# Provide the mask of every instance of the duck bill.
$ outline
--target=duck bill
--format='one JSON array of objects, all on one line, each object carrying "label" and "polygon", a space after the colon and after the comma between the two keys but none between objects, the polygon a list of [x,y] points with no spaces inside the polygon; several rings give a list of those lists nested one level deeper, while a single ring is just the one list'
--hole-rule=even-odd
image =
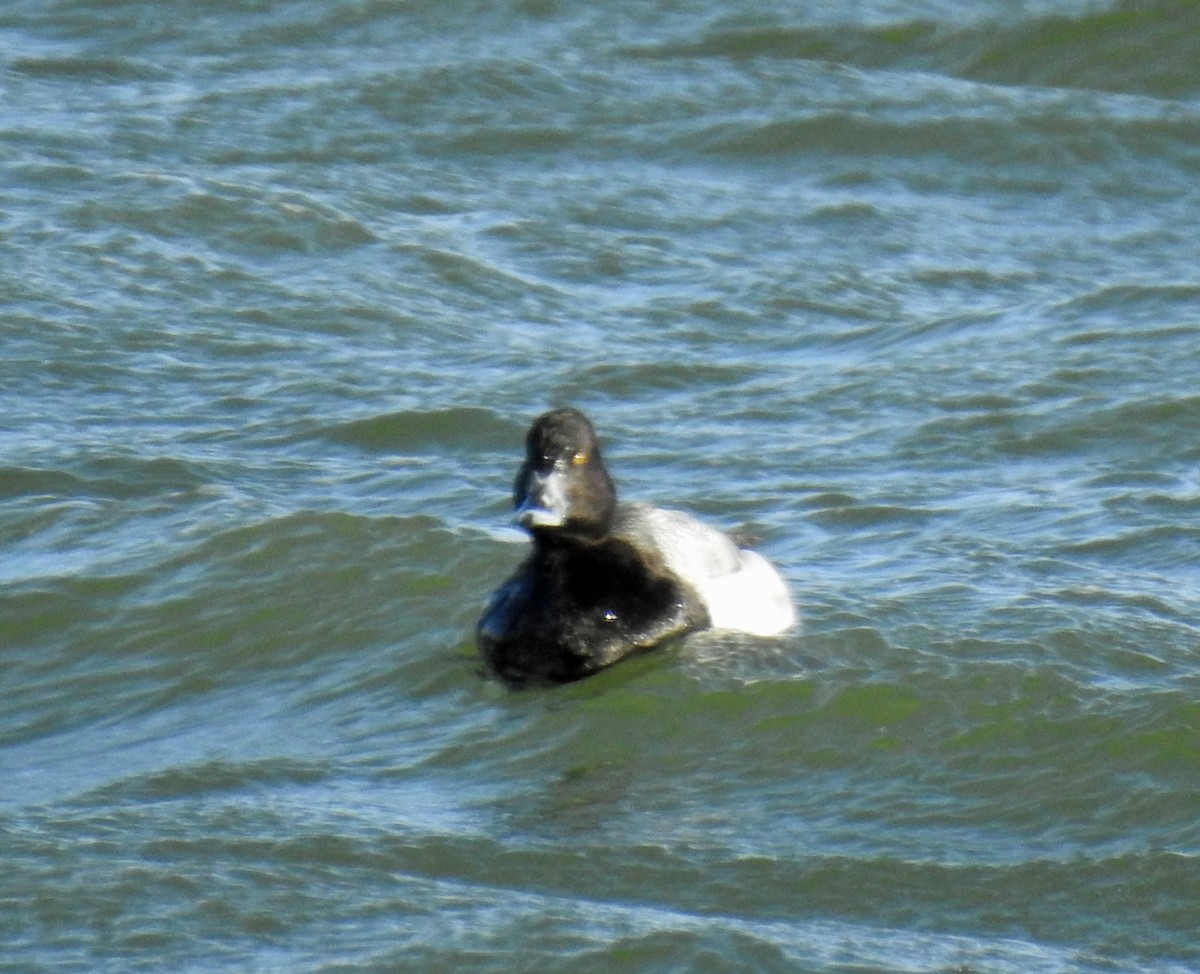
[{"label": "duck bill", "polygon": [[568,512],[567,498],[563,476],[559,471],[553,470],[546,474],[531,470],[525,479],[523,491],[516,509],[516,520],[525,529],[543,528],[559,528],[566,524]]}]

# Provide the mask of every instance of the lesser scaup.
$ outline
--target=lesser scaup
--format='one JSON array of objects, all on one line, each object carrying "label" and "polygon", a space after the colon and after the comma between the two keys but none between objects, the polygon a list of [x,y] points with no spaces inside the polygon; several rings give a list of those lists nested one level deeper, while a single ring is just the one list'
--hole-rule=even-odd
[{"label": "lesser scaup", "polygon": [[633,652],[648,649],[691,631],[712,627],[768,636],[783,632],[796,622],[788,589],[773,567],[757,553],[739,548],[729,537],[682,512],[638,503],[618,503],[592,424],[579,410],[565,406],[537,417],[526,436],[526,455],[513,487],[517,520],[532,535],[533,551],[494,595],[476,629],[480,653],[493,672],[510,684],[565,682],[587,676]]}]

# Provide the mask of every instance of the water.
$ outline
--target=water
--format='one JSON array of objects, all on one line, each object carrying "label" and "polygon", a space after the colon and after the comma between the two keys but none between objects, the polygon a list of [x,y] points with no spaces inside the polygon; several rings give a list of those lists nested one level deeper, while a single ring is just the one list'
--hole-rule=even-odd
[{"label": "water", "polygon": [[[0,545],[0,969],[15,971],[1189,971],[1200,969],[1200,548],[1200,8],[1189,2],[917,2],[670,4],[455,3],[10,0],[0,13],[4,108],[0,113]],[[567,688],[514,694],[479,677],[470,632],[486,596],[522,555],[506,506],[525,424],[544,407],[569,401],[593,415],[619,489],[754,535],[792,585],[804,628],[781,641],[703,635]]]}]

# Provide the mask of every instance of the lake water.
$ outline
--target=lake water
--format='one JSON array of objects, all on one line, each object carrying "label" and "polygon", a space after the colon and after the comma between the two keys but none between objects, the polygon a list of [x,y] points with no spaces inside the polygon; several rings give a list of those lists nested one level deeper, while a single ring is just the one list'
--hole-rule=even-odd
[{"label": "lake water", "polygon": [[[7,0],[0,13],[0,966],[4,972],[1029,972],[1179,972],[1200,970],[1200,9],[1193,1],[945,0],[407,3],[396,0]],[[513,693],[480,676],[471,630],[488,595],[523,555],[507,505],[526,424],[542,409],[565,402],[591,414],[623,496],[678,506],[755,538],[791,585],[803,627],[772,641],[705,633],[567,688]]]}]

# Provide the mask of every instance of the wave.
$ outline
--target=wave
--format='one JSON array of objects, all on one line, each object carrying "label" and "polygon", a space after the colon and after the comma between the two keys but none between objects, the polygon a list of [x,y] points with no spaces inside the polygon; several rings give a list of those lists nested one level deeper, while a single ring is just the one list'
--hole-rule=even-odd
[{"label": "wave", "polygon": [[927,20],[871,25],[854,24],[802,27],[780,25],[741,27],[733,19],[719,24],[697,39],[647,44],[626,49],[629,55],[648,58],[783,58],[825,61],[867,70],[923,71],[1000,85],[1073,88],[1183,98],[1200,94],[1200,8],[1190,0],[1129,1],[1078,16],[1045,16],[1022,21],[988,20],[965,27]]},{"label": "wave", "polygon": [[281,252],[311,254],[352,249],[375,241],[375,235],[363,222],[308,193],[270,189],[231,179],[198,181],[166,178],[154,173],[130,173],[122,175],[111,196],[79,201],[70,209],[70,221],[82,231],[95,231],[120,225],[166,239],[206,240],[217,252],[237,251],[250,254],[271,254]]},{"label": "wave", "polygon": [[[1073,404],[1046,417],[1024,418],[997,440],[999,451],[1015,456],[1028,457],[1056,454],[1066,456],[1095,454],[1111,461],[1121,454],[1144,457],[1151,449],[1179,461],[1200,460],[1200,447],[1194,445],[1191,435],[1200,420],[1200,396],[1168,395],[1153,395],[1114,404]],[[1045,391],[1048,400],[1061,382],[1064,389],[1080,376],[1070,370],[1058,370]],[[1093,384],[1100,375],[1085,373],[1083,377]]]},{"label": "wave", "polygon": [[474,406],[430,410],[409,410],[367,417],[325,426],[322,434],[335,442],[367,450],[410,453],[444,453],[449,447],[473,452],[495,448],[497,444],[519,443],[521,437],[520,424],[503,418],[490,410]]},{"label": "wave", "polygon": [[470,589],[471,580],[487,575],[475,562],[486,556],[435,517],[374,518],[335,513],[300,512],[219,531],[198,541],[177,540],[164,558],[125,574],[104,577],[76,572],[23,580],[0,595],[0,653],[22,690],[2,707],[7,739],[35,738],[67,727],[170,711],[185,701],[262,684],[292,688],[303,697],[342,680],[358,685],[381,668],[413,686],[437,682],[460,663],[454,652],[484,596]]},{"label": "wave", "polygon": [[0,499],[29,498],[87,498],[130,499],[150,497],[164,493],[197,491],[210,481],[212,476],[189,461],[168,457],[145,458],[110,456],[99,456],[79,462],[77,472],[49,467],[0,466]]},{"label": "wave", "polygon": [[134,81],[159,81],[168,76],[162,68],[142,60],[122,57],[90,56],[54,56],[16,58],[7,67],[12,71],[33,78],[79,80],[103,83],[122,83]]},{"label": "wave", "polygon": [[912,115],[904,111],[867,113],[798,105],[789,116],[765,120],[752,116],[704,122],[673,135],[671,145],[688,152],[764,162],[797,156],[844,157],[864,166],[871,160],[884,160],[895,171],[901,160],[949,159],[985,168],[993,185],[1008,180],[1019,186],[1049,188],[1058,186],[1064,174],[1126,166],[1133,159],[1153,161],[1177,157],[1184,168],[1190,168],[1190,147],[1200,141],[1200,120],[1188,117],[1164,118],[1152,113],[1143,117],[1117,117],[1063,105],[1043,106],[1034,102],[1023,110],[1012,111],[1010,106],[992,116],[977,105],[942,104],[934,115]]}]

